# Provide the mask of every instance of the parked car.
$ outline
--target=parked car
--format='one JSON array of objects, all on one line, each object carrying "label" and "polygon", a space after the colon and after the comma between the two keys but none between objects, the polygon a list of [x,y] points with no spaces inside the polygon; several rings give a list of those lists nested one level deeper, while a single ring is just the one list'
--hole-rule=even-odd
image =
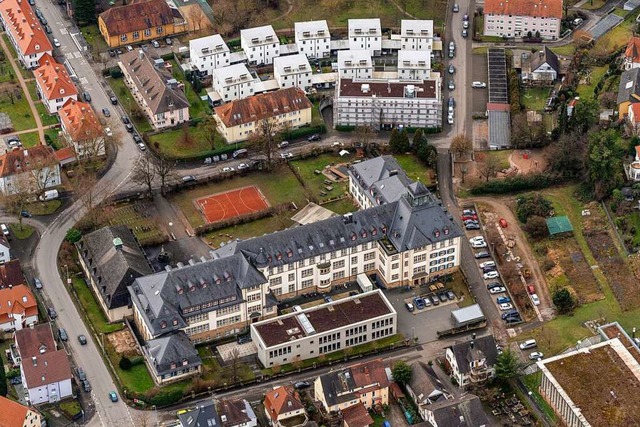
[{"label": "parked car", "polygon": [[244,170],[249,169],[249,165],[245,163],[240,163],[237,168],[239,170]]},{"label": "parked car", "polygon": [[298,390],[304,389],[310,387],[311,385],[312,384],[307,381],[299,381],[295,383],[294,382],[294,387]]},{"label": "parked car", "polygon": [[92,389],[90,384],[88,380],[89,379],[83,379],[85,380],[81,380],[81,383],[84,391],[88,393],[91,392]]},{"label": "parked car", "polygon": [[494,287],[488,290],[492,294],[497,294],[506,292],[506,288],[501,286],[497,286],[499,287]]},{"label": "parked car", "polygon": [[435,306],[439,305],[440,301],[439,300],[436,296],[437,295],[431,295],[430,298],[433,305]]},{"label": "parked car", "polygon": [[520,315],[518,311],[514,309],[506,312],[501,315],[502,319],[504,320],[510,317],[519,317]]},{"label": "parked car", "polygon": [[465,225],[466,230],[478,230],[480,229],[480,225],[477,223],[470,223]]},{"label": "parked car", "polygon": [[463,30],[465,30],[469,28],[469,21],[463,21]]},{"label": "parked car", "polygon": [[538,296],[535,293],[531,295],[531,297],[532,303],[536,306],[540,305],[540,300]]},{"label": "parked car", "polygon": [[136,133],[135,132],[132,136],[133,139],[135,144],[142,142],[142,138]]},{"label": "parked car", "polygon": [[68,335],[65,329],[63,328],[59,328],[58,331],[58,335],[60,340],[65,342],[68,341]]},{"label": "parked car", "polygon": [[469,243],[471,243],[471,247],[475,249],[481,248],[485,248],[487,247],[487,243],[483,240],[478,240],[474,241]]},{"label": "parked car", "polygon": [[45,33],[48,34],[52,34],[52,30],[50,26],[48,25],[44,25]]},{"label": "parked car", "polygon": [[131,123],[127,123],[125,126],[125,127],[127,131],[127,132],[132,133],[134,132],[134,128],[132,124]]},{"label": "parked car", "polygon": [[520,349],[524,350],[536,347],[537,345],[536,340],[534,339],[529,339],[519,344]]},{"label": "parked car", "polygon": [[165,39],[165,43],[168,45],[172,45],[172,39],[168,37],[166,38]]},{"label": "parked car", "polygon": [[448,301],[448,299],[446,295],[446,293],[442,292],[438,294],[437,295],[441,302],[443,302],[443,303]]},{"label": "parked car", "polygon": [[475,210],[471,209],[465,209],[462,211],[462,215],[477,215],[477,212]]},{"label": "parked car", "polygon": [[306,139],[309,141],[319,141],[321,138],[319,134],[313,134]]},{"label": "parked car", "polygon": [[468,30],[465,28],[464,27],[461,33],[463,38],[467,38],[468,36]]},{"label": "parked car", "polygon": [[481,270],[483,273],[487,273],[495,271],[497,271],[497,270],[496,266],[488,266],[490,267],[481,268]]},{"label": "parked car", "polygon": [[112,138],[113,134],[112,130],[108,127],[107,127],[105,128],[104,129],[105,135]]},{"label": "parked car", "polygon": [[469,214],[467,215],[463,215],[461,216],[461,220],[465,221],[469,220],[478,221],[478,216],[475,214]]},{"label": "parked car", "polygon": [[39,278],[34,278],[34,285],[37,290],[41,290],[43,286],[42,287],[42,283]]},{"label": "parked car", "polygon": [[451,300],[455,300],[456,297],[454,292],[450,291],[447,291],[446,294],[448,299]]},{"label": "parked car", "polygon": [[197,180],[197,178],[195,176],[191,175],[187,175],[182,177],[182,181],[185,183],[198,181]]},{"label": "parked car", "polygon": [[87,344],[87,339],[85,335],[81,334],[79,335],[78,336],[78,340],[82,346]]},{"label": "parked car", "polygon": [[102,112],[105,117],[109,117],[111,116],[110,111],[108,108],[104,108],[103,107]]},{"label": "parked car", "polygon": [[53,41],[53,45],[56,47],[61,47],[61,45],[58,39],[56,38],[54,38]]},{"label": "parked car", "polygon": [[54,308],[52,307],[48,307],[48,309],[47,309],[49,317],[53,320],[57,318],[57,314]]},{"label": "parked car", "polygon": [[496,263],[493,261],[487,261],[479,264],[480,269],[481,268],[494,267],[496,266]]},{"label": "parked car", "polygon": [[507,222],[504,218],[500,218],[499,221],[499,223],[502,228],[506,228],[508,227],[508,223]]},{"label": "parked car", "polygon": [[82,93],[83,99],[87,102],[91,102],[92,99],[90,94],[86,91]]},{"label": "parked car", "polygon": [[289,143],[288,141],[283,141],[276,145],[281,149],[286,147],[290,144]]},{"label": "parked car", "polygon": [[22,383],[21,378],[20,376],[15,376],[17,377],[11,378],[10,383],[13,385],[18,385]]},{"label": "parked car", "polygon": [[453,125],[454,123],[454,119],[453,115],[449,114],[447,118],[447,122],[449,125]]},{"label": "parked car", "polygon": [[455,73],[455,69],[454,65],[450,64],[448,68],[448,72],[449,74],[453,74]]},{"label": "parked car", "polygon": [[2,231],[3,235],[8,236],[10,233],[8,228],[6,224],[2,223],[4,224],[0,224],[0,230]]},{"label": "parked car", "polygon": [[20,213],[21,217],[26,218],[30,218],[33,216],[26,210],[22,210]]},{"label": "parked car", "polygon": [[475,81],[473,82],[472,83],[472,88],[486,88],[487,86],[485,82]]},{"label": "parked car", "polygon": [[141,142],[136,144],[139,150],[142,152],[146,151],[147,148],[145,144]]},{"label": "parked car", "polygon": [[542,359],[544,358],[544,354],[541,352],[533,352],[529,355],[529,359],[531,360],[535,360]]},{"label": "parked car", "polygon": [[280,157],[283,159],[288,159],[293,158],[293,154],[289,152],[284,152],[280,154]]},{"label": "parked car", "polygon": [[490,256],[490,254],[486,251],[482,251],[475,253],[474,257],[477,259],[489,258]]},{"label": "parked car", "polygon": [[490,271],[485,273],[484,272],[483,277],[486,281],[487,280],[495,279],[499,277],[499,273],[496,271]]},{"label": "parked car", "polygon": [[426,306],[424,301],[423,298],[419,297],[415,297],[414,300],[415,307],[419,310],[421,310],[425,308]]},{"label": "parked car", "polygon": [[509,303],[500,303],[499,306],[500,310],[504,311],[513,309],[513,305]]},{"label": "parked car", "polygon": [[118,401],[118,397],[116,393],[114,391],[110,391],[109,393],[109,397],[111,401],[115,403],[116,402]]},{"label": "parked car", "polygon": [[409,312],[413,312],[415,309],[414,305],[411,303],[407,303],[409,302],[405,303],[405,306]]},{"label": "parked car", "polygon": [[448,83],[448,89],[450,90],[454,90],[455,88],[455,84],[453,80],[451,78]]},{"label": "parked car", "polygon": [[527,290],[530,295],[536,294],[535,293],[535,289],[534,285],[530,284],[531,285],[527,285]]},{"label": "parked car", "polygon": [[121,116],[122,123],[123,122],[126,126],[126,124],[130,124],[130,121],[128,117],[126,116]]},{"label": "parked car", "polygon": [[222,170],[222,172],[233,172],[235,169],[232,167],[224,167]]},{"label": "parked car", "polygon": [[454,13],[458,13],[459,11],[459,6],[458,4],[454,4],[453,7],[453,11]]},{"label": "parked car", "polygon": [[449,97],[448,100],[448,107],[450,108],[454,108],[455,106],[455,99],[453,97]]},{"label": "parked car", "polygon": [[115,95],[111,95],[113,96],[110,96],[110,101],[112,105],[116,105],[118,104],[118,100],[116,96]]},{"label": "parked car", "polygon": [[157,40],[153,40],[151,43],[154,48],[159,48],[160,46],[159,42]]},{"label": "parked car", "polygon": [[485,243],[484,238],[483,236],[477,236],[470,238],[469,241],[471,244],[476,243]]},{"label": "parked car", "polygon": [[509,297],[505,296],[501,296],[496,298],[496,302],[499,304],[505,303],[509,303],[511,302]]}]

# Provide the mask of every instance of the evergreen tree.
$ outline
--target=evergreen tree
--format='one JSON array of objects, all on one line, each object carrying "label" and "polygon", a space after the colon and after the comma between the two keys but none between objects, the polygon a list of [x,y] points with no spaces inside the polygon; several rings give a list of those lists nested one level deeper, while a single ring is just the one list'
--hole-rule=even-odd
[{"label": "evergreen tree", "polygon": [[558,118],[558,128],[560,135],[565,134],[568,128],[568,117],[567,106],[566,102],[563,102],[560,107],[560,110]]},{"label": "evergreen tree", "polygon": [[396,153],[400,153],[399,147],[400,141],[400,135],[397,129],[395,127],[391,132],[389,141],[389,145],[391,152]]},{"label": "evergreen tree", "polygon": [[398,149],[400,150],[399,153],[405,153],[409,151],[410,149],[410,143],[407,130],[406,131],[406,128],[400,132]]},{"label": "evergreen tree", "polygon": [[73,0],[73,11],[76,22],[81,23],[94,23],[97,21],[95,0]]}]

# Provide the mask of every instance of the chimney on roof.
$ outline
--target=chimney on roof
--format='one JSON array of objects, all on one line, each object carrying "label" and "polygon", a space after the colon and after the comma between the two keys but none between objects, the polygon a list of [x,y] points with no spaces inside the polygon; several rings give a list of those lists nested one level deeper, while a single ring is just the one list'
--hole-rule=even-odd
[{"label": "chimney on roof", "polygon": [[33,356],[32,359],[33,366],[37,366],[37,360],[35,356]]},{"label": "chimney on roof", "polygon": [[113,239],[113,244],[116,250],[120,251],[123,247],[123,242],[121,238],[117,237]]}]

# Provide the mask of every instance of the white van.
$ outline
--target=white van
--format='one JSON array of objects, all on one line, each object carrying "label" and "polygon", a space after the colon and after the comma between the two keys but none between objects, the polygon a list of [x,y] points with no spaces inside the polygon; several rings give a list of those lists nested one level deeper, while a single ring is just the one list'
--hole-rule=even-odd
[{"label": "white van", "polygon": [[537,346],[536,340],[534,339],[530,339],[520,343],[519,347],[522,350],[533,348]]},{"label": "white van", "polygon": [[485,82],[475,81],[473,82],[472,83],[472,88],[486,88],[487,86]]},{"label": "white van", "polygon": [[53,189],[55,190],[50,190],[43,192],[45,193],[38,198],[42,201],[46,201],[53,200],[59,198],[59,194],[58,190]]}]

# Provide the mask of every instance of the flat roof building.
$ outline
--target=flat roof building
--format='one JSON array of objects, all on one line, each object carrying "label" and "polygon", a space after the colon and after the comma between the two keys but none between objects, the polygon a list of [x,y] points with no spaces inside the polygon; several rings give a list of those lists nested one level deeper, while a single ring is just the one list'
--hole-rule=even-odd
[{"label": "flat roof building", "polygon": [[302,53],[291,55],[274,58],[274,76],[278,84],[281,89],[292,87],[297,87],[308,93],[312,86],[312,68],[306,55]]},{"label": "flat roof building", "polygon": [[426,51],[430,54],[433,49],[433,20],[401,20],[401,50],[413,50]]},{"label": "flat roof building", "polygon": [[210,75],[214,69],[221,68],[230,65],[230,50],[225,42],[219,34],[212,35],[191,40],[189,42],[190,63],[193,69],[198,71],[202,75]]},{"label": "flat roof building", "polygon": [[368,50],[361,49],[359,50],[344,50],[338,51],[337,57],[339,78],[356,79],[364,80],[372,78],[374,69],[371,54]]},{"label": "flat roof building", "polygon": [[319,20],[315,21],[296,22],[294,25],[295,33],[295,41],[298,47],[298,51],[310,58],[325,58],[330,56],[330,32],[326,20]]},{"label": "flat roof building", "polygon": [[265,26],[257,27],[241,30],[240,35],[242,48],[246,54],[249,65],[273,64],[273,58],[280,56],[280,45],[278,37],[271,25]]},{"label": "flat roof building", "polygon": [[382,36],[380,20],[379,18],[374,18],[370,19],[348,19],[348,36],[349,40],[348,44],[350,50],[369,50],[372,56],[380,56],[382,47]]}]

